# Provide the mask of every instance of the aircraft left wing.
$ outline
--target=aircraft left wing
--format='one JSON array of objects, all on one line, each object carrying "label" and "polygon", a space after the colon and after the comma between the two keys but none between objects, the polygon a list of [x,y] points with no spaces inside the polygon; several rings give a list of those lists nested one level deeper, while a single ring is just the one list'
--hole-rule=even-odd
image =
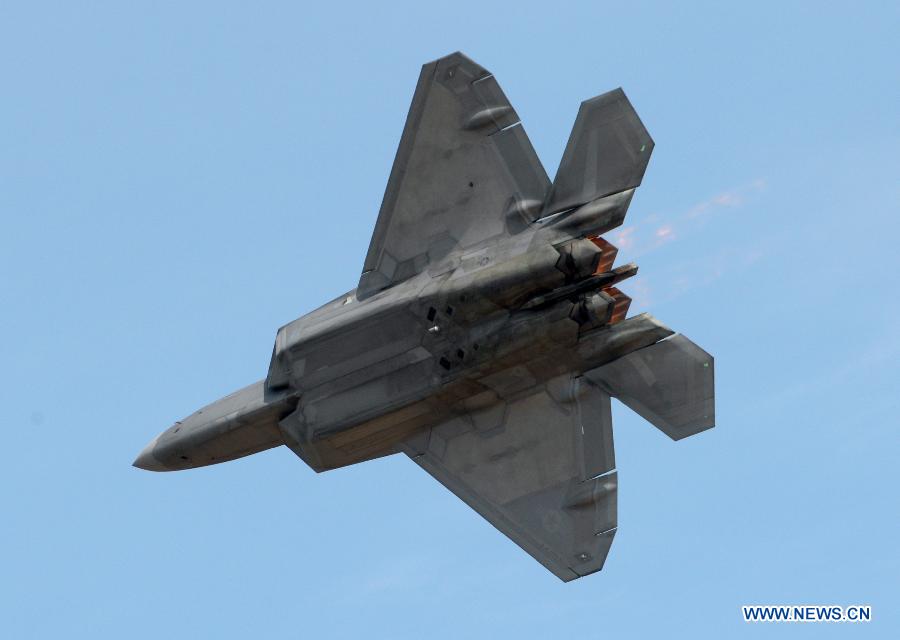
[{"label": "aircraft left wing", "polygon": [[509,227],[518,230],[538,216],[551,184],[513,109],[493,75],[459,52],[424,65],[417,85],[358,286],[357,297],[363,299],[409,278],[453,252],[508,232]]},{"label": "aircraft left wing", "polygon": [[402,447],[414,461],[562,580],[568,581],[602,569],[617,527],[616,497],[617,491],[609,395],[583,377],[566,376],[555,379],[518,399],[497,401],[491,392],[485,392],[493,401],[471,398],[470,409],[428,430]]}]

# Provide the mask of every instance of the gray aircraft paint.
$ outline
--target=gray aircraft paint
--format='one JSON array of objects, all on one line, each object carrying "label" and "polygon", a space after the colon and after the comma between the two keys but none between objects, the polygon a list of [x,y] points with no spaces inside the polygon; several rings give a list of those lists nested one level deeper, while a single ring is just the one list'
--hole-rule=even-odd
[{"label": "gray aircraft paint", "polygon": [[137,457],[134,466],[155,471],[181,470],[223,462],[285,444],[317,472],[403,452],[564,581],[601,570],[615,534],[617,491],[610,400],[614,396],[675,440],[714,426],[713,357],[646,314],[625,318],[631,300],[613,285],[637,273],[635,264],[612,268],[617,249],[598,236],[621,224],[650,158],[653,142],[620,88],[582,103],[555,180],[551,184],[516,115],[493,76],[459,52],[423,66],[358,287],[278,330],[267,378],[199,410],[156,437]]}]

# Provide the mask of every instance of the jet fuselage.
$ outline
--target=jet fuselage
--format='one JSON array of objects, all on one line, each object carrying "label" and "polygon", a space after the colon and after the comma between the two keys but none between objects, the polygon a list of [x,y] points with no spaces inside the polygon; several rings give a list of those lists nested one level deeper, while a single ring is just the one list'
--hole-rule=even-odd
[{"label": "jet fuselage", "polygon": [[599,236],[622,224],[636,187],[640,185],[655,144],[622,89],[616,89],[582,102],[554,180],[550,181],[516,113],[492,73],[458,52],[423,65],[356,289],[279,329],[266,378],[204,408],[172,426],[143,449],[134,465],[166,472],[214,464],[285,444],[317,472],[402,452],[563,581],[601,570],[617,530],[617,477],[613,443],[611,399],[615,397],[676,441],[714,426],[713,357],[646,314],[626,319],[630,299],[613,285],[637,272],[633,264],[613,268],[617,249]]},{"label": "jet fuselage", "polygon": [[[634,274],[634,268],[596,273],[610,264],[603,241],[570,237],[571,222],[563,215],[523,244],[514,237],[508,242],[477,248],[367,299],[358,300],[354,289],[278,330],[267,379],[236,392],[176,423],[147,446],[136,462],[154,470],[179,470],[219,463],[286,444],[318,472],[397,452],[397,444],[441,421],[456,410],[469,412],[495,405],[498,399],[565,373],[595,367],[616,357],[615,341],[625,335],[633,349],[634,331],[602,332],[628,298],[617,300],[605,292],[620,279]],[[641,344],[660,340],[660,327],[640,316],[629,323],[647,334]],[[592,288],[578,290],[581,282]]]}]

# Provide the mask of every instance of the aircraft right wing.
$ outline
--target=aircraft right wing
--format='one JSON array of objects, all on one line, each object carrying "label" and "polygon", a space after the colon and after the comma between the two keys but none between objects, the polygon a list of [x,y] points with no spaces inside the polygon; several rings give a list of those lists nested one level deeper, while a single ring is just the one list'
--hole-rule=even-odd
[{"label": "aircraft right wing", "polygon": [[[616,397],[675,440],[712,428],[714,421],[713,357],[680,334],[635,350],[581,375],[567,374],[502,399],[489,390],[464,401],[456,415],[412,438],[401,447],[414,461],[563,581],[569,581],[602,569],[617,528],[617,484],[609,397]],[[524,369],[520,373],[510,370],[497,380],[529,379]],[[503,394],[514,392],[500,384],[494,391]]]},{"label": "aircraft right wing", "polygon": [[563,376],[543,385],[528,395],[512,400],[498,400],[490,391],[491,401],[473,397],[470,410],[424,432],[404,446],[405,452],[419,465],[563,581],[568,581],[602,569],[617,527],[616,506],[617,482],[614,457],[609,395],[583,377]]}]

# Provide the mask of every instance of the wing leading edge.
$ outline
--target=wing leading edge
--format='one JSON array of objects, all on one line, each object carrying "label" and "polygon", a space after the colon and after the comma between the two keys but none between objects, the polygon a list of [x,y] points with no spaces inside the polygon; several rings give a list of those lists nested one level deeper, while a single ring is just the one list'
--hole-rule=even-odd
[{"label": "wing leading edge", "polygon": [[609,395],[585,378],[564,376],[556,379],[525,396],[509,401],[501,400],[450,419],[406,444],[404,450],[414,461],[558,577],[566,582],[602,569],[617,527],[616,502],[617,491]]},{"label": "wing leading edge", "polygon": [[563,581],[568,581],[601,570],[617,529],[617,487],[610,406],[610,398],[614,396],[676,441],[714,426],[713,358],[683,335],[676,335],[634,351],[587,372],[557,377],[513,399],[471,397],[465,410],[404,444],[402,448],[414,461]]},{"label": "wing leading edge", "polygon": [[411,277],[451,253],[524,227],[522,220],[529,222],[538,216],[550,186],[549,179],[521,125],[518,116],[492,75],[459,52],[424,65],[417,85],[356,293],[361,300]]}]

